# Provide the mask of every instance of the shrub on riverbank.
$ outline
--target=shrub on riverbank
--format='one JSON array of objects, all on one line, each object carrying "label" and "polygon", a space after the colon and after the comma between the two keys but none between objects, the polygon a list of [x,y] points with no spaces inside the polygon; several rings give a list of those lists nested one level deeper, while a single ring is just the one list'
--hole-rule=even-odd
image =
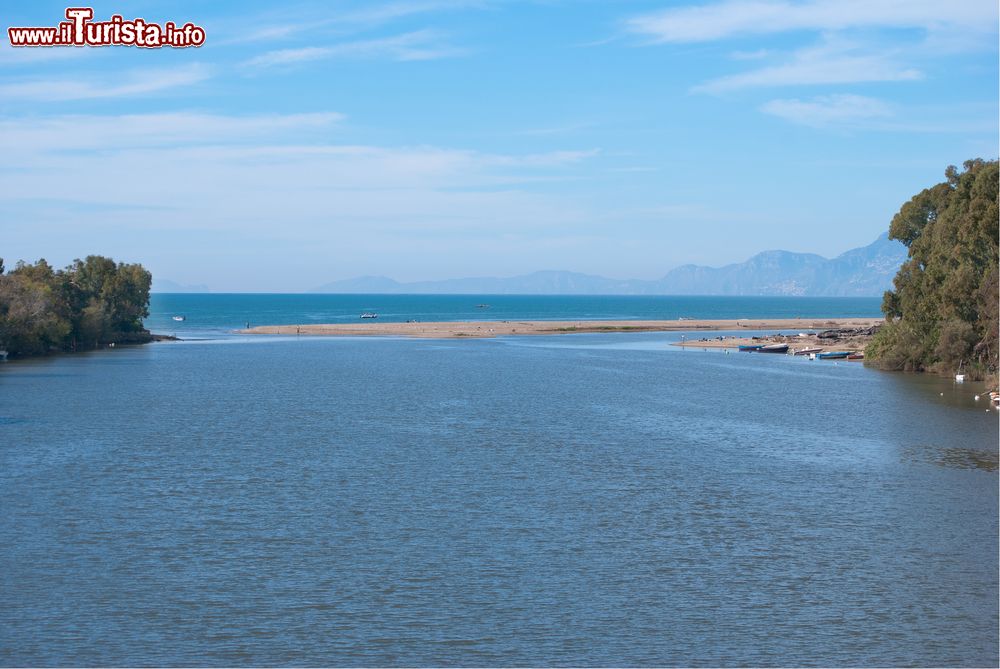
[{"label": "shrub on riverbank", "polygon": [[998,246],[998,177],[998,162],[978,159],[965,162],[963,173],[950,166],[946,171],[946,181],[924,190],[905,204],[892,220],[889,237],[900,241],[909,248],[909,257],[894,278],[894,290],[885,292],[882,308],[887,321],[866,351],[866,361],[885,369],[954,373],[961,369],[976,379],[996,374],[998,367],[998,286],[1000,282]]},{"label": "shrub on riverbank", "polygon": [[151,274],[138,264],[116,263],[111,259],[100,256],[89,256],[84,260],[79,260],[62,270],[55,270],[43,259],[33,264],[19,263],[7,274],[0,259],[0,347],[13,356],[45,354],[54,351],[71,351],[96,348],[112,343],[136,343],[150,340],[150,334],[143,328],[142,319],[148,315]]}]

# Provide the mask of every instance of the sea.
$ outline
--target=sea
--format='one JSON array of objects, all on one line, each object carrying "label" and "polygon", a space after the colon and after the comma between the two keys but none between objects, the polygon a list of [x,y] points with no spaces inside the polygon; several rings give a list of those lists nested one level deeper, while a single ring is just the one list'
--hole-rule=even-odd
[{"label": "sea", "polygon": [[[461,295],[247,294],[153,294],[146,326],[153,331],[187,337],[209,334],[215,336],[228,334],[247,326],[300,324],[358,323],[361,313],[377,314],[379,322],[495,320],[650,320],[688,318],[705,319],[877,317],[881,316],[879,298],[728,297],[666,296]],[[174,316],[186,318],[183,322],[173,321]]]},{"label": "sea", "polygon": [[225,295],[154,295],[148,326],[182,341],[0,363],[0,666],[998,666],[998,412],[988,409],[983,385],[924,375],[880,372],[857,363],[674,346],[681,333],[605,333],[462,340],[245,336],[232,333],[246,324],[352,322],[365,310],[386,320],[842,317],[878,315],[878,299],[626,297]]}]

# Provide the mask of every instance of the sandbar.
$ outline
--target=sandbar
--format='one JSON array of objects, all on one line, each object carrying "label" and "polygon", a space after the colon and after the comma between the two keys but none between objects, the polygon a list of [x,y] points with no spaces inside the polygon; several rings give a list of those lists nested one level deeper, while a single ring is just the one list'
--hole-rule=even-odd
[{"label": "sandbar", "polygon": [[836,328],[866,328],[884,322],[882,318],[795,318],[783,319],[701,320],[697,319],[667,320],[586,320],[564,321],[536,320],[415,322],[380,322],[372,319],[357,323],[268,325],[239,330],[238,334],[261,335],[346,336],[386,336],[445,339],[450,338],[486,338],[502,336],[547,335],[582,333],[684,331],[812,331]]}]

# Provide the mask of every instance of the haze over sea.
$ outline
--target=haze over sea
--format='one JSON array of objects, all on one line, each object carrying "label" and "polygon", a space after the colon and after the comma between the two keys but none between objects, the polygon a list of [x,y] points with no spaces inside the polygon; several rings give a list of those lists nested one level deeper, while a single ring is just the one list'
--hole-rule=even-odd
[{"label": "haze over sea", "polygon": [[0,372],[0,665],[256,665],[415,666],[619,665],[996,666],[998,614],[997,414],[972,397],[979,387],[925,375],[882,373],[857,364],[674,347],[682,333],[577,334],[468,340],[237,336],[228,333],[246,324],[347,322],[370,310],[385,320],[819,317],[878,316],[878,299],[472,296],[154,295],[148,326],[188,340],[10,362]]}]

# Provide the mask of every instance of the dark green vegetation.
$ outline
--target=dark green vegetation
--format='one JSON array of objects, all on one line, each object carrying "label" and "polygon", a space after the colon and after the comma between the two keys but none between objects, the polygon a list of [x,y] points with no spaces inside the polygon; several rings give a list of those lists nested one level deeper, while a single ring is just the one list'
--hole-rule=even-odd
[{"label": "dark green vegetation", "polygon": [[34,264],[19,263],[7,274],[0,259],[0,349],[6,349],[11,356],[46,354],[53,351],[72,351],[96,348],[113,343],[142,343],[153,339],[143,327],[142,319],[148,315],[151,274],[140,265],[119,263],[101,256],[89,256],[84,260],[78,260],[63,270],[55,270],[43,259]]},{"label": "dark green vegetation", "polygon": [[884,369],[954,373],[960,369],[974,378],[983,378],[996,373],[998,366],[998,252],[998,161],[975,160],[965,161],[963,173],[952,166],[946,170],[946,181],[924,190],[904,205],[891,221],[890,236],[908,246],[908,258],[894,279],[894,290],[885,292],[883,307],[887,322],[866,350],[866,360]]}]

